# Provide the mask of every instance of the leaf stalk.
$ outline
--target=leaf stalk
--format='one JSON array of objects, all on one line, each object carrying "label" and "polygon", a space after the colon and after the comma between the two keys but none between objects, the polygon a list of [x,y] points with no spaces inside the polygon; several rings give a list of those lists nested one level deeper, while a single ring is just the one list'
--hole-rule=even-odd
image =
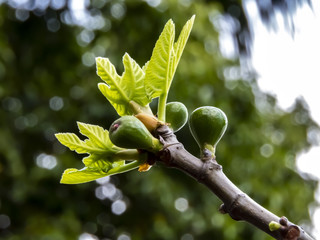
[{"label": "leaf stalk", "polygon": [[167,97],[167,93],[165,94],[160,95],[158,103],[158,117],[159,121],[166,122],[166,105]]}]

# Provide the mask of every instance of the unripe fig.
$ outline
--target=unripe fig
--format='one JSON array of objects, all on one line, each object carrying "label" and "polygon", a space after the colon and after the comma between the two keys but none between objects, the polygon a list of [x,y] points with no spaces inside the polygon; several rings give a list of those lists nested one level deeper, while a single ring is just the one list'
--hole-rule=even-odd
[{"label": "unripe fig", "polygon": [[154,138],[145,126],[140,120],[133,116],[122,116],[122,117],[113,122],[110,128],[109,132],[109,136],[112,143],[119,147],[133,149],[143,149],[148,150],[154,152],[159,151],[162,147],[162,145],[158,139]]},{"label": "unripe fig", "polygon": [[190,115],[189,124],[190,130],[193,136],[197,142],[201,150],[202,155],[205,150],[209,150],[214,157],[216,146],[223,135],[227,127],[228,122],[226,116],[224,112],[218,108],[210,106],[206,106],[195,109]]},{"label": "unripe fig", "polygon": [[187,122],[188,118],[188,111],[184,104],[180,102],[171,102],[166,104],[166,121],[173,130],[175,132],[179,131],[185,124]]}]

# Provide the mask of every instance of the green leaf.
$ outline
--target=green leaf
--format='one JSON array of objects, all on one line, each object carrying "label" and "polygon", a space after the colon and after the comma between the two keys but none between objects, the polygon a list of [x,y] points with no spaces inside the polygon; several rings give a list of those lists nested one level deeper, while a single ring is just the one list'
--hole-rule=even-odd
[{"label": "green leaf", "polygon": [[123,58],[123,62],[125,71],[124,72],[121,80],[122,82],[121,83],[128,93],[129,99],[134,101],[142,106],[145,106],[150,103],[150,102],[146,94],[144,83],[145,74],[144,72],[136,62],[126,53]]},{"label": "green leaf", "polygon": [[59,142],[69,148],[70,150],[75,151],[80,154],[85,153],[95,152],[96,150],[96,148],[87,145],[86,143],[79,139],[77,135],[73,133],[59,133],[55,134],[55,135]]},{"label": "green leaf", "polygon": [[162,93],[167,91],[169,82],[171,81],[170,61],[172,58],[174,37],[175,33],[175,29],[173,21],[170,19],[166,24],[159,38],[156,43],[150,60],[147,65],[146,70],[145,85],[147,94],[150,99],[154,98],[159,97]]},{"label": "green leaf", "polygon": [[122,100],[121,98],[116,91],[112,91],[108,85],[103,83],[99,83],[98,86],[98,87],[101,92],[108,100],[115,109],[120,116],[127,115],[131,115],[132,113],[128,107],[127,102]]},{"label": "green leaf", "polygon": [[105,149],[112,150],[119,150],[122,148],[117,147],[113,144],[112,143],[109,137],[109,132],[101,127],[97,125],[88,124],[79,122],[77,122],[78,127],[81,134],[88,137],[90,139],[85,140],[85,143],[90,146],[96,146],[94,147],[99,148],[102,150],[107,150]]},{"label": "green leaf", "polygon": [[147,67],[149,63],[149,61],[147,61],[142,68],[143,72],[146,72]]},{"label": "green leaf", "polygon": [[184,49],[192,28],[194,22],[195,16],[192,16],[187,22],[184,26],[182,30],[176,43],[174,43],[175,33],[175,29],[174,24],[171,19],[166,24],[154,48],[150,62],[146,66],[146,74],[145,81],[146,91],[150,99],[158,97],[162,95],[167,95],[175,72]]},{"label": "green leaf", "polygon": [[74,168],[66,169],[64,172],[60,181],[60,183],[67,184],[77,184],[89,182],[103,177],[107,176],[108,174],[102,171],[101,171],[94,169],[90,169],[86,167],[80,170]]},{"label": "green leaf", "polygon": [[150,101],[146,94],[144,84],[145,73],[135,61],[126,53],[123,57],[123,63],[125,70],[121,77],[117,74],[114,65],[106,58],[96,58],[97,69],[97,73],[100,77],[107,84],[101,83],[98,84],[99,89],[114,107],[120,116],[128,115],[132,115],[134,113],[134,109],[131,108],[130,101],[133,101],[143,107],[148,105]]},{"label": "green leaf", "polygon": [[73,133],[59,133],[55,135],[60,142],[61,143],[66,146],[71,150],[75,151],[80,154],[86,153],[94,155],[104,155],[106,158],[108,155],[112,155],[116,152],[121,150],[121,149],[112,144],[110,140],[108,131],[99,126],[78,122],[78,126],[81,133],[89,138],[84,141],[80,140],[78,136]]},{"label": "green leaf", "polygon": [[128,104],[130,100],[127,95],[124,91],[120,84],[121,78],[117,73],[115,68],[108,58],[104,58],[98,57],[97,59],[96,57],[97,73],[101,79],[108,84],[104,84],[100,83],[98,85],[99,89],[102,93],[109,101],[114,107],[120,116],[127,114],[131,114],[131,112],[127,113],[128,111]]},{"label": "green leaf", "polygon": [[184,49],[188,39],[194,23],[195,15],[193,15],[187,22],[184,26],[181,32],[177,41],[174,45],[174,54],[173,54],[171,74],[173,76],[175,72],[179,62]]},{"label": "green leaf", "polygon": [[[123,149],[116,146],[110,141],[108,131],[99,126],[77,122],[81,134],[89,138],[84,141],[80,140],[78,136],[72,133],[60,133],[56,134],[57,139],[64,145],[77,152],[78,153],[88,153],[89,155],[82,160],[85,166],[84,168],[79,170],[72,168],[65,171],[62,176],[61,183],[70,184],[74,184],[87,182],[106,176],[131,170],[137,167],[146,160],[147,155],[144,153],[140,153],[136,150]],[[125,160],[132,161],[127,165]]]},{"label": "green leaf", "polygon": [[135,161],[131,163],[127,164],[124,164],[124,160],[120,162],[114,162],[111,166],[108,171],[103,171],[97,168],[92,168],[86,167],[82,169],[79,170],[74,168],[66,169],[63,174],[60,183],[67,184],[77,184],[89,182],[103,177],[116,174],[121,173],[132,170],[138,167],[142,163],[139,161]]},{"label": "green leaf", "polygon": [[117,161],[113,161],[113,159],[112,158],[108,159],[103,158],[102,160],[101,157],[102,156],[95,155],[91,155],[82,159],[82,161],[86,167],[90,168],[94,168],[105,172],[109,170],[112,166],[112,164],[116,163],[119,164],[123,164],[126,162],[123,160]]},{"label": "green leaf", "polygon": [[87,168],[94,169],[101,171],[106,172],[112,167],[112,163],[111,161],[107,161],[103,159],[100,159],[96,156],[90,156],[83,159],[83,162]]}]

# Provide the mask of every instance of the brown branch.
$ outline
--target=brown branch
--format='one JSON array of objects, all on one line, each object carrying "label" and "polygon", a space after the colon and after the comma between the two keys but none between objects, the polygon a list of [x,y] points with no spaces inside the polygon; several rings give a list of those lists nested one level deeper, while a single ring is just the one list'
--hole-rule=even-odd
[{"label": "brown branch", "polygon": [[[244,193],[228,179],[222,170],[222,166],[218,164],[215,160],[210,158],[204,161],[194,156],[184,149],[183,145],[178,140],[168,126],[160,126],[157,130],[160,140],[164,146],[163,150],[159,154],[159,158],[158,160],[164,163],[169,167],[173,167],[181,170],[209,188],[223,203],[220,208],[220,212],[229,214],[233,219],[238,221],[241,220],[246,221],[270,235],[275,239],[292,240],[313,240],[302,228],[290,222],[284,217],[280,218],[261,206]],[[269,228],[269,223],[273,221],[280,224],[281,226],[278,230],[272,231]]]}]

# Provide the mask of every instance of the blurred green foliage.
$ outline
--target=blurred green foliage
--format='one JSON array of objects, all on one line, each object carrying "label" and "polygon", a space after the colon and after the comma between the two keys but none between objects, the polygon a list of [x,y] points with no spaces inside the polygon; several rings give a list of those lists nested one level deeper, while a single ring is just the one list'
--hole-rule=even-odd
[{"label": "blurred green foliage", "polygon": [[[259,203],[279,216],[285,215],[295,223],[309,223],[308,207],[314,200],[315,182],[302,178],[296,173],[295,158],[298,153],[309,148],[312,143],[307,140],[308,129],[317,127],[309,116],[308,109],[303,100],[299,99],[289,113],[278,109],[275,97],[261,92],[253,78],[240,79],[238,59],[224,60],[219,51],[219,34],[214,27],[213,21],[222,14],[225,8],[216,1],[163,1],[157,6],[152,6],[153,1],[113,1],[93,0],[88,8],[92,16],[103,16],[104,25],[98,29],[93,28],[97,22],[87,28],[68,23],[67,6],[57,9],[49,8],[44,11],[24,11],[12,8],[5,4],[0,5],[0,222],[0,239],[16,240],[91,239],[137,239],[271,239],[266,234],[245,223],[237,222],[218,212],[220,201],[207,189],[189,177],[174,169],[167,169],[159,164],[146,173],[134,171],[109,178],[102,181],[79,185],[60,185],[59,181],[63,170],[70,167],[81,168],[81,157],[63,147],[54,137],[55,132],[77,132],[76,121],[99,125],[107,129],[117,117],[115,111],[97,89],[98,77],[95,73],[94,56],[109,57],[121,73],[121,57],[126,51],[141,65],[150,58],[153,46],[166,21],[171,18],[176,22],[177,33],[191,15],[196,14],[195,24],[175,76],[169,95],[169,101],[182,101],[190,112],[197,107],[207,104],[221,108],[228,116],[229,126],[217,149],[217,158],[232,181]],[[176,134],[190,152],[199,156],[198,147],[186,126]]]}]

